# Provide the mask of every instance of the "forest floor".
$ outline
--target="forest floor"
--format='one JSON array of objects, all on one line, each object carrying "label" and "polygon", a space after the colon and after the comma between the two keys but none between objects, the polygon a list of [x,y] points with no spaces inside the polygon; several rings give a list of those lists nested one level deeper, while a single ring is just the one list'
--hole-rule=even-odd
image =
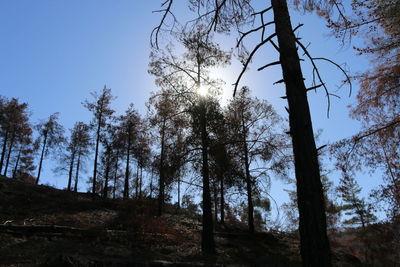
[{"label": "forest floor", "polygon": [[[154,216],[156,204],[154,200],[113,200],[97,198],[93,199],[90,194],[69,192],[46,186],[38,186],[11,179],[0,177],[0,266],[300,266],[299,243],[297,235],[279,232],[264,232],[251,235],[243,229],[218,227],[215,233],[216,247],[216,255],[212,257],[203,256],[200,249],[201,217],[168,206],[166,213],[160,217]],[[339,249],[334,249],[335,266],[358,266],[361,261]]]}]

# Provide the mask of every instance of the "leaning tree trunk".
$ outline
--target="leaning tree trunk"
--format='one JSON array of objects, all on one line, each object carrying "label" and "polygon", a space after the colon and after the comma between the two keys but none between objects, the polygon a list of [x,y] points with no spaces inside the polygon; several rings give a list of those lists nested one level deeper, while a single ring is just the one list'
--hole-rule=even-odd
[{"label": "leaning tree trunk", "polygon": [[6,163],[3,176],[5,176],[6,177],[9,164],[10,158],[12,152],[13,144],[14,146],[15,135],[13,134],[10,142],[9,149],[7,153],[7,156]]},{"label": "leaning tree trunk", "polygon": [[0,173],[1,173],[3,165],[5,155],[6,151],[6,147],[8,139],[8,129],[5,133],[4,137],[3,138],[3,143],[1,156],[0,163]]},{"label": "leaning tree trunk", "polygon": [[22,148],[20,148],[18,154],[15,165],[12,176],[12,178],[16,178],[16,172],[17,172],[20,159]]},{"label": "leaning tree trunk", "polygon": [[47,141],[47,134],[45,134],[44,137],[43,145],[40,159],[38,173],[36,181],[36,185],[38,185],[41,173],[42,165],[43,160],[45,152]]},{"label": "leaning tree trunk", "polygon": [[211,198],[209,180],[208,157],[208,139],[206,129],[206,106],[205,99],[201,99],[201,115],[200,113],[201,119],[200,121],[201,125],[201,135],[202,157],[202,165],[203,187],[203,195],[202,193],[203,200],[202,207],[203,211],[202,220],[202,252],[208,254],[215,254],[215,245],[213,233],[213,224]]},{"label": "leaning tree trunk", "polygon": [[280,61],[286,88],[286,92],[289,108],[289,114],[290,132],[292,139],[295,163],[295,170],[297,185],[297,194],[299,213],[299,224],[301,247],[301,253],[303,266],[331,266],[331,260],[330,248],[326,228],[326,219],[323,192],[320,176],[317,151],[314,139],[310,113],[304,82],[296,47],[295,37],[292,28],[286,0],[272,0],[272,5],[274,14],[274,18],[280,53]]}]

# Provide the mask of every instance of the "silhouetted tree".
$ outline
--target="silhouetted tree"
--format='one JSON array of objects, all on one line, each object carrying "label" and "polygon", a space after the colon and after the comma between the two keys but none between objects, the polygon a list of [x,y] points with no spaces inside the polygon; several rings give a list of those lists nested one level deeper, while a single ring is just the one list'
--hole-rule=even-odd
[{"label": "silhouetted tree", "polygon": [[134,108],[132,103],[125,112],[125,114],[119,117],[120,123],[121,134],[124,141],[124,151],[126,159],[126,167],[124,184],[123,195],[124,199],[129,198],[129,189],[130,169],[131,155],[133,154],[134,144],[136,142],[138,142],[138,140],[140,129],[141,119],[139,114]]},{"label": "silhouetted tree", "polygon": [[3,99],[2,97],[0,104],[0,110],[1,114],[0,123],[0,132],[3,138],[3,142],[0,161],[0,171],[2,171],[4,166],[3,176],[6,176],[11,157],[13,150],[25,137],[29,137],[32,133],[31,124],[30,126],[29,121],[28,104],[24,103],[20,104],[16,98],[12,98],[11,100]]},{"label": "silhouetted tree", "polygon": [[63,126],[59,124],[58,119],[59,113],[55,113],[51,115],[46,121],[43,121],[36,125],[35,128],[38,132],[39,135],[36,140],[36,144],[40,147],[41,152],[39,162],[38,172],[36,180],[36,184],[38,184],[40,178],[43,160],[48,154],[52,150],[60,147],[65,141],[64,135],[64,130]]},{"label": "silhouetted tree", "polygon": [[214,253],[215,249],[213,234],[213,223],[211,203],[209,175],[208,154],[207,111],[207,96],[200,94],[211,94],[219,89],[217,81],[210,79],[209,74],[210,68],[220,66],[230,62],[230,54],[220,49],[218,45],[211,43],[203,29],[200,25],[195,31],[188,32],[184,32],[179,36],[179,40],[186,50],[182,58],[178,58],[172,54],[172,50],[167,50],[167,53],[161,54],[160,56],[153,54],[150,73],[158,77],[157,82],[162,87],[170,88],[178,96],[181,103],[186,105],[194,115],[198,112],[199,118],[201,147],[202,155],[202,175],[203,199],[202,206],[203,210],[202,251],[205,253]]},{"label": "silhouetted tree", "polygon": [[[244,72],[259,48],[267,44],[272,44],[279,54],[279,61],[267,64],[259,69],[261,70],[274,65],[282,65],[283,79],[279,82],[284,82],[286,87],[286,97],[289,105],[288,110],[289,114],[290,134],[292,138],[297,186],[298,203],[300,218],[301,253],[304,266],[331,266],[330,247],[326,232],[326,221],[325,208],[322,185],[319,170],[317,149],[315,144],[309,107],[307,97],[307,90],[305,86],[296,45],[300,46],[312,62],[319,79],[319,72],[315,65],[314,60],[295,35],[292,27],[286,0],[271,0],[272,6],[255,13],[249,1],[224,1],[198,0],[189,2],[192,10],[197,10],[198,18],[192,22],[196,23],[207,24],[208,31],[229,32],[233,26],[237,28],[241,34],[238,44],[239,47],[244,37],[252,33],[261,32],[261,41],[243,58],[244,68],[235,84],[236,89]],[[161,29],[167,25],[166,17],[171,13],[171,5],[173,1],[169,0],[165,4],[164,15],[160,23],[153,31],[152,40],[157,46],[158,35]],[[261,26],[246,31],[241,30],[245,25],[252,24],[255,16],[261,16]],[[269,23],[264,23],[264,15],[272,9],[275,18]],[[275,24],[275,32],[266,37],[265,33],[266,27]],[[320,78],[321,85],[313,85],[314,89],[321,87],[328,89]],[[273,40],[276,36],[278,40],[278,45]]]},{"label": "silhouetted tree", "polygon": [[111,116],[114,112],[110,107],[111,102],[114,98],[111,93],[111,89],[105,87],[99,92],[95,92],[91,93],[93,99],[93,103],[86,100],[83,104],[87,109],[93,113],[94,117],[91,125],[95,127],[95,135],[96,139],[95,146],[95,150],[94,165],[92,181],[92,194],[94,195],[96,191],[97,164],[98,158],[100,139],[102,129],[106,124],[107,121]]}]

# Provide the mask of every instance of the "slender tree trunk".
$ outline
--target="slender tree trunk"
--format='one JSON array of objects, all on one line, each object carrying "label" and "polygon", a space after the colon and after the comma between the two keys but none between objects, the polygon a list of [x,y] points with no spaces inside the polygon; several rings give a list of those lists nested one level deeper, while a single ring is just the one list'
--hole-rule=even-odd
[{"label": "slender tree trunk", "polygon": [[13,134],[11,139],[7,155],[6,163],[3,176],[7,177],[6,176],[9,164],[10,156],[11,156],[12,150],[14,143],[15,139],[15,135]]},{"label": "slender tree trunk", "polygon": [[3,138],[3,143],[1,156],[0,163],[0,173],[1,173],[3,166],[4,159],[6,151],[6,149],[8,138],[8,129],[5,133],[5,134]]},{"label": "slender tree trunk", "polygon": [[116,195],[116,187],[117,183],[118,167],[119,151],[118,149],[116,154],[115,171],[114,176],[113,193],[113,199],[115,199]]},{"label": "slender tree trunk", "polygon": [[161,132],[161,148],[160,157],[159,176],[160,174],[159,181],[159,185],[158,204],[158,216],[161,216],[163,211],[164,197],[164,159],[165,147],[164,149],[165,143],[165,129],[166,119],[164,118],[162,127]]},{"label": "slender tree trunk", "polygon": [[180,205],[181,202],[180,197],[181,192],[180,192],[181,190],[180,185],[181,187],[180,173],[179,171],[178,176],[178,182],[177,180],[178,184],[178,209],[182,208],[181,207],[181,203]]},{"label": "slender tree trunk", "polygon": [[271,0],[274,14],[274,19],[280,52],[280,59],[289,107],[289,115],[290,131],[292,139],[295,162],[295,170],[297,185],[297,194],[299,213],[299,224],[301,247],[301,253],[303,266],[331,266],[331,260],[330,247],[327,235],[325,209],[323,192],[319,169],[318,157],[313,132],[309,107],[299,59],[297,52],[295,38],[291,24],[286,0]]},{"label": "slender tree trunk", "polygon": [[153,189],[153,173],[154,175],[153,168],[151,172],[150,185],[150,199],[152,199]]},{"label": "slender tree trunk", "polygon": [[224,182],[223,175],[220,174],[220,210],[221,224],[224,225],[225,223],[224,219],[225,219],[224,212],[225,214],[224,207]]},{"label": "slender tree trunk", "polygon": [[94,196],[96,193],[96,185],[97,169],[98,153],[100,140],[101,122],[102,118],[102,114],[100,114],[98,122],[98,125],[96,135],[96,140],[95,155],[94,164],[92,189],[92,195]]},{"label": "slender tree trunk", "polygon": [[203,203],[202,207],[203,211],[202,220],[202,252],[208,254],[215,254],[215,245],[213,233],[213,223],[211,201],[210,187],[209,180],[208,157],[208,140],[206,128],[206,104],[204,99],[202,99],[200,105],[201,103],[201,121],[200,119],[201,127],[201,133],[202,155],[202,165],[203,187],[203,193],[202,195],[203,199]]},{"label": "slender tree trunk", "polygon": [[68,182],[67,191],[71,191],[72,177],[73,173],[73,169],[75,154],[75,152],[72,152],[71,154],[71,158],[69,172],[69,177]]},{"label": "slender tree trunk", "polygon": [[140,168],[140,173],[139,188],[139,199],[142,199],[142,185],[143,173],[143,169],[141,165]]},{"label": "slender tree trunk", "polygon": [[20,148],[18,154],[17,158],[13,172],[12,177],[13,178],[15,179],[16,178],[16,174],[18,167],[20,159],[20,155],[21,155],[22,148]]},{"label": "slender tree trunk", "polygon": [[217,183],[215,179],[213,181],[213,188],[214,204],[214,220],[216,224],[218,221],[218,192],[216,183]]},{"label": "slender tree trunk", "polygon": [[40,177],[42,166],[42,164],[45,152],[47,141],[47,133],[46,135],[45,133],[44,138],[42,149],[39,165],[38,173],[36,181],[36,185],[38,185]]},{"label": "slender tree trunk", "polygon": [[135,198],[138,199],[139,197],[139,161],[137,162],[136,171],[135,187]]},{"label": "slender tree trunk", "polygon": [[255,229],[254,228],[254,208],[252,196],[252,179],[250,173],[250,167],[248,153],[248,149],[246,139],[246,130],[244,126],[244,122],[242,122],[243,124],[243,136],[244,136],[243,140],[244,160],[245,166],[246,186],[247,195],[248,209],[248,222],[249,232],[253,234]]},{"label": "slender tree trunk", "polygon": [[77,165],[76,170],[75,181],[74,188],[74,192],[77,192],[78,186],[79,173],[80,167],[80,161],[81,153],[79,150],[78,154]]},{"label": "slender tree trunk", "polygon": [[106,198],[108,197],[108,191],[109,175],[110,166],[109,159],[109,155],[107,155],[106,165],[105,176],[105,183],[103,191],[103,197]]},{"label": "slender tree trunk", "polygon": [[129,198],[129,175],[130,177],[129,170],[130,155],[131,143],[131,128],[129,124],[128,129],[128,136],[127,153],[126,165],[125,180],[124,185],[123,198],[125,199]]}]

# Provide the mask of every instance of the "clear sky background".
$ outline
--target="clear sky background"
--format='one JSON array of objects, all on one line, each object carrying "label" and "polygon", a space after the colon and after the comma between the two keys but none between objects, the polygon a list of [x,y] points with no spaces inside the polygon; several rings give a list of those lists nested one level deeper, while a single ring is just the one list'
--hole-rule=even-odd
[{"label": "clear sky background", "polygon": [[[60,120],[66,129],[71,128],[76,121],[88,122],[92,116],[80,103],[90,97],[90,92],[99,90],[106,84],[117,98],[112,105],[120,115],[132,102],[142,115],[146,113],[145,104],[151,91],[157,90],[153,78],[147,73],[150,48],[150,32],[160,21],[160,14],[151,11],[159,9],[161,1],[118,0],[0,0],[0,95],[19,98],[23,102],[28,102],[32,115],[33,124],[55,112],[60,112]],[[320,129],[324,130],[317,145],[330,143],[352,135],[358,131],[359,123],[349,118],[347,106],[354,103],[358,85],[353,83],[353,94],[348,98],[348,88],[336,89],[344,77],[335,67],[321,61],[320,70],[330,89],[342,99],[332,98],[330,118],[326,116],[327,102],[323,91],[309,93],[309,98],[315,130]],[[368,60],[364,57],[356,56],[351,46],[342,47],[340,42],[332,37],[325,25],[325,21],[313,15],[292,12],[292,24],[296,25],[301,22],[305,25],[298,32],[305,44],[311,43],[309,50],[316,57],[321,56],[329,58],[340,64],[346,64],[346,68],[353,74],[368,68]],[[276,66],[260,72],[255,71],[259,67],[275,60],[279,57],[272,47],[259,51],[250,69],[243,78],[242,85],[249,85],[255,95],[260,98],[268,100],[282,116],[286,116],[284,109],[286,102],[279,97],[285,94],[283,86],[271,85],[282,78],[280,67]],[[232,85],[241,68],[235,60],[234,65],[224,70],[215,71],[226,81],[223,103],[232,93]],[[55,164],[50,160],[46,160],[41,183],[49,183],[61,188],[66,185],[67,177],[54,175],[50,170]],[[366,193],[380,181],[361,173],[358,180]],[[271,194],[281,203],[287,199],[280,183],[276,182]],[[224,47],[232,46],[233,37],[219,36],[215,39]],[[310,65],[302,62],[306,83],[310,84]],[[176,6],[174,11],[178,17],[187,16],[187,9],[183,6]],[[253,1],[260,5],[260,10],[264,8],[264,1]],[[330,178],[337,182],[339,175],[333,174]],[[247,42],[250,48],[258,38]]]}]

